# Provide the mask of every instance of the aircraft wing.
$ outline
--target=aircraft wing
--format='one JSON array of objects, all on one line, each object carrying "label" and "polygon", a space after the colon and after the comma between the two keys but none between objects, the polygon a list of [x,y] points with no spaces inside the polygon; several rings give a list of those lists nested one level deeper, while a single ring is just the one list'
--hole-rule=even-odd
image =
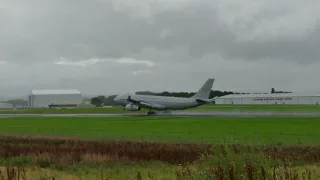
[{"label": "aircraft wing", "polygon": [[160,105],[154,103],[150,103],[138,100],[135,100],[130,97],[132,96],[129,96],[127,100],[130,102],[135,103],[133,104],[137,104],[139,105],[143,108],[150,109],[148,108],[157,109],[164,109],[164,107]]}]

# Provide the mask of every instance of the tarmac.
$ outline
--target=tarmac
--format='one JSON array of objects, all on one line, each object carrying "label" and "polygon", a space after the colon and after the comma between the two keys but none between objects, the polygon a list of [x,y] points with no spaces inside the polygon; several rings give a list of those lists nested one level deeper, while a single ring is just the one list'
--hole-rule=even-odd
[{"label": "tarmac", "polygon": [[201,118],[199,117],[216,118],[254,118],[271,117],[278,118],[276,117],[291,118],[299,117],[301,118],[305,118],[320,117],[320,113],[255,113],[233,112],[209,112],[204,113],[198,112],[174,112],[169,114],[165,113],[160,113],[151,115],[143,114],[126,113],[122,114],[91,114],[93,113],[87,114],[0,114],[0,118],[26,117],[184,117],[188,118],[195,117]]}]

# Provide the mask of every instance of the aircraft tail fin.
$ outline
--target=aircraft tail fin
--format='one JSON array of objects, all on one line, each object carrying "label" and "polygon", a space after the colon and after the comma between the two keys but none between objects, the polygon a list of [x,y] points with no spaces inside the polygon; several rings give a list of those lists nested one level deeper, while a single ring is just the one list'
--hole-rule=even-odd
[{"label": "aircraft tail fin", "polygon": [[209,79],[205,82],[205,83],[193,97],[192,95],[192,98],[207,99],[209,99],[212,87],[215,79],[211,78]]}]

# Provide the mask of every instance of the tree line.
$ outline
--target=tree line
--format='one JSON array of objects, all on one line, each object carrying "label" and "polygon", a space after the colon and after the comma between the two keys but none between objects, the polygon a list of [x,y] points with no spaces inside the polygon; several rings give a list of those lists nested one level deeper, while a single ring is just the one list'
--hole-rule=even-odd
[{"label": "tree line", "polygon": [[[182,97],[187,98],[191,97],[196,93],[194,92],[170,92],[166,91],[158,93],[147,91],[139,91],[135,93],[139,95],[148,95],[163,96],[178,97]],[[229,91],[219,91],[215,90],[217,91],[211,91],[209,98],[211,99],[211,98],[223,96],[231,94],[239,94],[241,93],[236,93]],[[243,92],[242,94],[244,94]]]},{"label": "tree line", "polygon": [[276,91],[275,88],[272,88],[271,90],[271,94],[280,93],[291,93],[293,92],[280,91]]},{"label": "tree line", "polygon": [[101,95],[96,97],[91,98],[91,104],[97,106],[95,107],[111,106],[117,105],[114,100],[114,98],[118,95],[105,96]]}]

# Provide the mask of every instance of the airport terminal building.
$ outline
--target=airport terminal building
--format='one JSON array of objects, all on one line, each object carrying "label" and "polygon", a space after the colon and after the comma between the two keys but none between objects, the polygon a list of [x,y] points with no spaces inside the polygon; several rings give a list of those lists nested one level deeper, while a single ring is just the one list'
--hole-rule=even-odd
[{"label": "airport terminal building", "polygon": [[82,96],[81,92],[75,89],[63,89],[61,90],[31,90],[29,95],[28,96],[28,106],[31,107],[43,108],[44,107],[77,107],[82,101]]},{"label": "airport terminal building", "polygon": [[224,96],[218,97],[216,98],[215,103],[216,104],[241,104],[245,105],[256,104],[290,104],[295,105],[293,104],[310,105],[315,105],[320,104],[320,94],[310,94],[288,93],[275,93],[273,94],[232,94]]}]

